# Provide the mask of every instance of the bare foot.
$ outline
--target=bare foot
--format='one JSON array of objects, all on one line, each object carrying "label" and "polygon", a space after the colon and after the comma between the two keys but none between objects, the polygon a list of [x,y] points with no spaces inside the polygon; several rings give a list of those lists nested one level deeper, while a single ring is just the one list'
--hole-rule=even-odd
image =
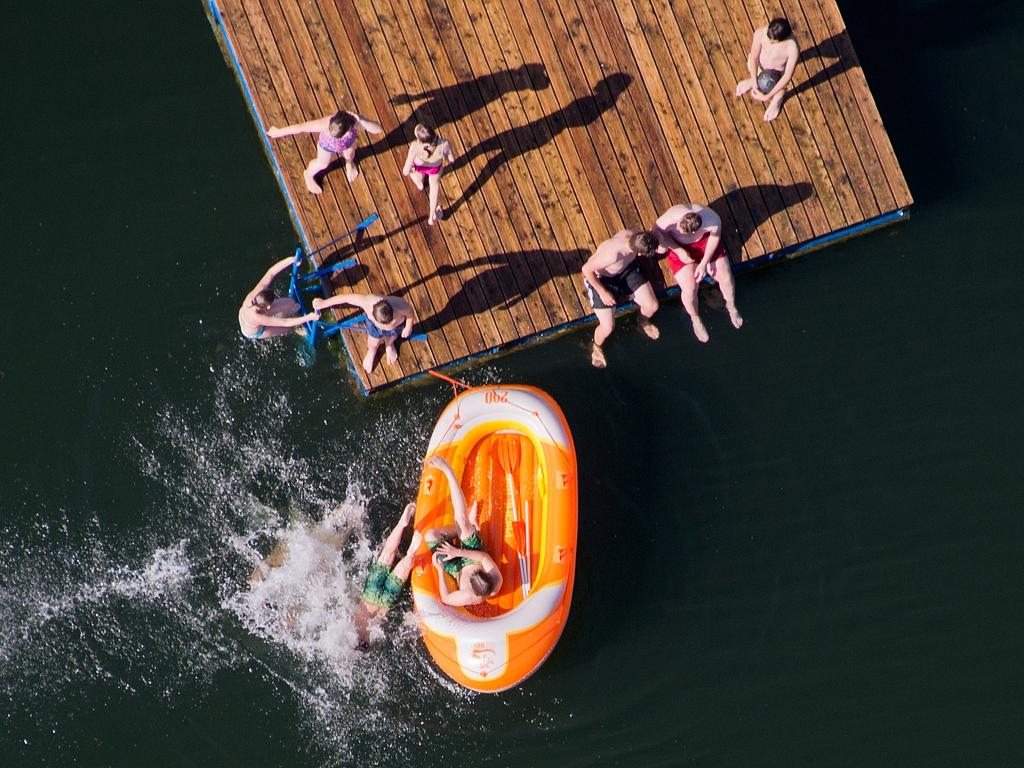
[{"label": "bare foot", "polygon": [[592,365],[596,368],[602,369],[607,367],[607,361],[601,346],[595,343],[592,345],[592,355],[591,359]]},{"label": "bare foot", "polygon": [[743,326],[743,319],[735,306],[728,308],[729,316],[734,327],[734,328],[739,329]]},{"label": "bare foot", "polygon": [[771,101],[762,118],[765,122],[769,122],[775,119],[779,115],[781,108],[781,99]]},{"label": "bare foot", "polygon": [[641,316],[638,323],[640,329],[649,339],[656,340],[660,338],[660,330],[652,323],[650,319],[643,316]]},{"label": "bare foot", "polygon": [[754,87],[754,81],[747,78],[746,80],[740,81],[737,86],[735,92],[735,98],[740,98]]},{"label": "bare foot", "polygon": [[694,314],[691,318],[693,330],[698,341],[705,343],[709,341],[709,335],[707,330],[700,317]]},{"label": "bare foot", "polygon": [[358,166],[352,161],[346,161],[346,174],[349,182],[353,182],[359,175]]},{"label": "bare foot", "polygon": [[407,526],[412,519],[415,513],[416,507],[415,503],[409,502],[403,511],[400,521],[402,526]]},{"label": "bare foot", "polygon": [[395,364],[398,358],[398,353],[396,348],[392,345],[388,345],[385,350],[386,354],[386,359],[389,364]]},{"label": "bare foot", "polygon": [[304,173],[303,175],[308,191],[316,195],[322,194],[322,188],[315,180],[312,174]]},{"label": "bare foot", "polygon": [[436,222],[444,218],[444,212],[439,205],[428,219],[428,224],[433,227],[436,223]]},{"label": "bare foot", "polygon": [[376,356],[376,350],[371,350],[366,353],[362,362],[363,370],[368,374],[370,374],[374,368]]}]

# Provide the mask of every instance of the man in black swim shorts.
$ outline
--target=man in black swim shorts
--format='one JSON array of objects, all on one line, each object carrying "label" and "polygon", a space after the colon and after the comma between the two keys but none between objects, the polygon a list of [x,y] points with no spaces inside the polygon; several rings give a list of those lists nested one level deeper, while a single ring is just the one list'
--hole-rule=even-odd
[{"label": "man in black swim shorts", "polygon": [[659,245],[658,239],[650,232],[642,230],[622,230],[608,240],[600,244],[582,268],[585,290],[599,322],[594,334],[592,352],[592,365],[603,369],[607,364],[602,345],[614,328],[614,308],[619,304],[632,299],[639,305],[641,315],[639,327],[652,340],[659,339],[660,332],[650,319],[659,307],[653,288],[644,273],[637,256],[653,256]]}]

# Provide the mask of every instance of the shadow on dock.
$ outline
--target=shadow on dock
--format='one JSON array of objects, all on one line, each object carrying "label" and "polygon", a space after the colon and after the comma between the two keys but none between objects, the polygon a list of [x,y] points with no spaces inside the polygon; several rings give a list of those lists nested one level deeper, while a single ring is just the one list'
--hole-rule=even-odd
[{"label": "shadow on dock", "polygon": [[481,271],[461,280],[461,287],[432,315],[422,318],[416,325],[416,332],[428,333],[439,329],[452,320],[474,315],[484,309],[491,310],[499,308],[509,309],[524,301],[548,280],[536,281],[536,274],[531,276],[531,264],[544,262],[549,280],[566,276],[577,280],[580,268],[590,253],[584,249],[564,251],[537,249],[494,254],[478,258],[457,266],[445,266],[405,287],[397,294],[402,295],[418,285],[439,276],[463,273],[467,270],[476,269]]},{"label": "shadow on dock", "polygon": [[619,97],[631,84],[633,77],[621,72],[605,76],[594,88],[593,94],[575,99],[568,105],[523,126],[512,127],[479,143],[457,158],[448,171],[454,172],[469,164],[479,156],[494,153],[472,182],[464,189],[463,194],[452,203],[445,214],[449,215],[471,198],[491,179],[497,170],[511,161],[550,142],[558,135],[569,128],[584,127],[594,122],[605,112],[615,107]]}]

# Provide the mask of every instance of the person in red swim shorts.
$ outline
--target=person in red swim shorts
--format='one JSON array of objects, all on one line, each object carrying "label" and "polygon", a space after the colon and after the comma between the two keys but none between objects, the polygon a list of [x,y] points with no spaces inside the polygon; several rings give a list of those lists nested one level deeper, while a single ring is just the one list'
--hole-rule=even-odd
[{"label": "person in red swim shorts", "polygon": [[708,342],[709,336],[697,310],[697,287],[706,274],[718,281],[733,326],[739,330],[744,322],[735,305],[735,288],[729,260],[721,241],[721,218],[710,208],[693,203],[683,203],[669,208],[656,221],[652,230],[662,243],[659,251],[668,253],[668,263],[675,280],[680,287],[682,304],[690,317],[695,335],[700,342]]}]

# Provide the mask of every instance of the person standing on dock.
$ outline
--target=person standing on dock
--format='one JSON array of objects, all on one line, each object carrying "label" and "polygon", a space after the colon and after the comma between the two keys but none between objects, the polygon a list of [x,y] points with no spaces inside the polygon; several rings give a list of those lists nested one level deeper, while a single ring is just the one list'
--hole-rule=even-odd
[{"label": "person standing on dock", "polygon": [[785,89],[791,80],[799,57],[799,47],[793,38],[790,23],[784,18],[775,18],[766,26],[755,30],[746,66],[750,77],[738,83],[735,94],[737,99],[749,92],[752,98],[768,104],[763,119],[767,122],[778,116],[785,93]]},{"label": "person standing on dock", "polygon": [[426,180],[429,185],[429,203],[430,211],[428,223],[432,227],[442,215],[438,202],[439,197],[440,177],[445,164],[453,162],[455,158],[448,141],[439,136],[434,129],[419,123],[414,130],[415,140],[411,143],[403,170],[403,175],[410,177],[416,187],[422,191]]},{"label": "person standing on dock", "polygon": [[252,340],[283,335],[293,331],[304,332],[302,325],[319,319],[319,311],[314,311],[304,315],[297,314],[300,310],[299,304],[290,297],[277,297],[270,287],[276,275],[293,265],[294,257],[288,257],[274,264],[261,279],[245,298],[238,312],[238,319],[242,335]]},{"label": "person standing on dock", "polygon": [[585,290],[599,323],[594,333],[591,361],[594,367],[603,368],[608,365],[602,345],[614,329],[614,308],[621,302],[632,299],[639,305],[640,313],[639,327],[651,340],[658,340],[660,332],[650,319],[658,309],[658,302],[652,286],[641,266],[638,257],[651,257],[658,251],[659,239],[650,231],[624,229],[599,245],[582,267]]},{"label": "person standing on dock", "polygon": [[323,190],[315,177],[326,170],[337,157],[341,156],[345,161],[347,179],[351,182],[357,178],[359,173],[355,158],[358,135],[356,129],[361,128],[370,134],[383,134],[383,127],[378,123],[367,119],[353,112],[340,110],[333,115],[303,123],[290,125],[283,128],[272,126],[266,130],[270,138],[277,138],[304,133],[317,133],[317,155],[307,166],[303,175],[308,190],[314,194],[321,194]]},{"label": "person standing on dock", "polygon": [[733,326],[739,330],[744,322],[735,305],[735,287],[729,259],[721,241],[722,225],[720,217],[710,208],[692,203],[685,203],[670,207],[656,220],[653,230],[661,243],[659,250],[667,251],[669,267],[681,291],[681,301],[691,320],[695,335],[700,342],[708,342],[709,335],[699,315],[697,307],[697,287],[706,274],[718,281]]},{"label": "person standing on dock", "polygon": [[384,342],[387,362],[394,365],[398,358],[396,343],[399,336],[404,339],[410,338],[415,320],[415,313],[411,305],[397,297],[368,294],[342,293],[328,299],[314,299],[312,303],[315,310],[319,311],[341,305],[350,305],[362,309],[366,318],[363,325],[368,337],[368,348],[362,362],[363,370],[369,375],[376,365],[377,355],[380,345]]}]

